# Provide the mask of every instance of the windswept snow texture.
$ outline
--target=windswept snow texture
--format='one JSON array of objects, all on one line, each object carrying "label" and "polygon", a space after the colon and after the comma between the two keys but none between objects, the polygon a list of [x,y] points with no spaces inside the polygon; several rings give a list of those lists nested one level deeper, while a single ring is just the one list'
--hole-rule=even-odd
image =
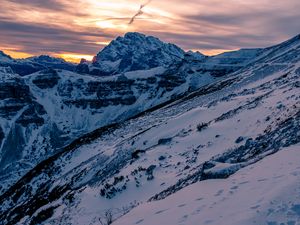
[{"label": "windswept snow texture", "polygon": [[[297,224],[299,216],[299,177],[298,170],[300,134],[300,53],[300,35],[288,41],[263,51],[257,58],[238,71],[222,78],[212,80],[189,94],[177,99],[153,111],[86,135],[42,162],[0,196],[0,220],[5,224],[104,224],[110,214],[115,224],[210,224],[223,224],[232,218],[232,224],[250,224],[256,219],[258,224],[276,224],[284,221],[285,225]],[[42,90],[48,88],[36,74],[25,82],[34,84]],[[58,80],[49,83],[56,88],[64,79],[59,72],[54,76]],[[189,64],[194,69],[200,62],[196,60]],[[128,73],[126,79],[132,79],[136,73]],[[39,96],[36,101],[41,105],[43,97]],[[127,80],[119,76],[108,79]],[[71,81],[75,75],[70,74]],[[240,200],[239,205],[234,204]],[[230,206],[234,207],[232,212]]]},{"label": "windswept snow texture", "polygon": [[152,202],[141,205],[128,214],[116,221],[113,225],[131,225],[135,224],[144,225],[162,224],[167,225],[202,225],[206,224],[215,225],[247,225],[262,224],[271,225],[276,224],[295,225],[300,223],[300,168],[299,164],[300,158],[300,144],[287,148],[280,152],[266,158],[252,166],[242,169],[232,176],[227,179],[209,180],[197,183],[190,186],[161,201]]}]

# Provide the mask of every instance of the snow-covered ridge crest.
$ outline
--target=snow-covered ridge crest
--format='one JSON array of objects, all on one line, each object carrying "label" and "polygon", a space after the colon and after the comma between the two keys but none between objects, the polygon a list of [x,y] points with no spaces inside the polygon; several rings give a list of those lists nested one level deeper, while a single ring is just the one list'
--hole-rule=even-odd
[{"label": "snow-covered ridge crest", "polygon": [[60,58],[56,58],[45,55],[38,56],[26,58],[24,59],[15,59],[8,55],[0,51],[0,67],[10,67],[14,73],[18,74],[22,76],[28,75],[36,72],[50,68],[55,69],[63,69],[71,71],[74,71],[76,65],[68,62]]}]

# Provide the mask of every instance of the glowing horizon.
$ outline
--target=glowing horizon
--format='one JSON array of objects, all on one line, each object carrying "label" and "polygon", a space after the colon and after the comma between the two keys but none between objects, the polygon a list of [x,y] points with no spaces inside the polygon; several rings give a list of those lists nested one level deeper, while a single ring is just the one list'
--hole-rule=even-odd
[{"label": "glowing horizon", "polygon": [[[62,53],[56,54],[57,53],[51,54],[47,54],[52,57],[61,58],[65,60],[66,61],[74,63],[78,63],[82,60],[80,59],[85,59],[89,61],[93,61],[92,60],[95,55],[87,55],[65,52],[66,53]],[[38,55],[34,55],[23,52],[19,52],[15,50],[8,50],[4,49],[3,52],[8,55],[15,59],[23,59],[35,56],[39,56]],[[185,51],[187,51],[190,50],[196,52],[200,52],[205,55],[210,56],[212,56],[220,54],[225,52],[238,50],[239,49],[235,49],[229,50],[219,49],[203,51],[196,49],[189,49]],[[46,54],[41,54],[44,55]]]},{"label": "glowing horizon", "polygon": [[177,0],[170,1],[164,0],[153,0],[140,9],[141,5],[145,4],[147,0],[113,0],[109,1],[95,0],[75,0],[71,2],[66,0],[50,0],[46,1],[34,0],[3,0],[0,10],[1,14],[0,20],[1,40],[0,49],[15,58],[23,58],[29,56],[45,54],[78,62],[83,55],[90,59],[112,40],[118,36],[122,36],[127,32],[135,31],[158,37],[163,41],[175,44],[185,50],[196,50],[207,55],[214,55],[222,52],[244,48],[266,47],[272,45],[296,35],[300,32],[300,26],[298,22],[300,18],[298,11],[300,4],[299,0],[289,0],[282,2],[275,2],[271,0],[255,0],[251,1],[229,0],[225,2],[220,0],[193,0],[189,1]]}]

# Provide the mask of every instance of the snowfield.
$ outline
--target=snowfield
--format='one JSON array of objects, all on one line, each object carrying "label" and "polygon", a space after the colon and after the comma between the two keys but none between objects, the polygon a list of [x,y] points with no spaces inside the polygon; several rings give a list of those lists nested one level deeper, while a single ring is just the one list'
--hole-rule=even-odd
[{"label": "snowfield", "polygon": [[129,213],[115,222],[114,225],[131,225],[135,224],[144,225],[162,224],[167,225],[203,225],[207,224],[214,225],[246,225],[261,224],[271,225],[276,224],[295,225],[300,223],[300,167],[299,163],[300,159],[300,145],[296,145],[284,149],[277,153],[266,158],[252,166],[247,167],[242,169],[232,176],[227,179],[209,180],[194,184],[162,200],[143,204],[134,209]]}]

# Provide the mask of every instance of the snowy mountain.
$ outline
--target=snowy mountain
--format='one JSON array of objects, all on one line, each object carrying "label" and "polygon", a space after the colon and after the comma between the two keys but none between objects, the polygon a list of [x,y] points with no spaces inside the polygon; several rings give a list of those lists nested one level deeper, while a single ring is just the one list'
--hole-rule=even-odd
[{"label": "snowy mountain", "polygon": [[114,40],[94,57],[93,64],[84,66],[82,65],[78,66],[77,71],[80,72],[86,72],[91,74],[104,76],[114,74],[119,74],[124,72],[142,70],[146,70],[158,67],[163,67],[167,68],[170,66],[182,61],[184,57],[184,51],[175,45],[167,43],[164,43],[157,38],[138,33],[128,33],[123,37],[119,37]]},{"label": "snowy mountain", "polygon": [[7,55],[1,51],[0,52],[0,67],[10,67],[14,73],[16,73],[22,76],[23,76],[37,72],[43,70],[51,68],[52,69],[62,69],[71,71],[75,71],[76,65],[65,61],[65,60],[44,55],[22,59],[14,59],[8,55]]},{"label": "snowy mountain", "polygon": [[[215,64],[213,69],[206,71],[202,69],[206,57],[198,53],[189,53],[183,55],[183,59],[167,67],[160,66],[150,69],[128,72],[107,76],[93,76],[85,74],[80,74],[64,70],[45,69],[35,73],[22,77],[17,76],[12,70],[3,70],[1,77],[12,77],[12,79],[5,80],[0,84],[3,89],[0,101],[2,112],[0,119],[1,138],[0,153],[0,176],[1,182],[0,193],[4,192],[7,188],[40,162],[61,151],[62,148],[83,135],[98,129],[121,122],[145,112],[167,104],[205,85],[214,82],[230,72],[223,71],[223,66]],[[46,56],[41,56],[22,60],[28,62],[33,62],[52,67],[64,65],[64,61]],[[171,45],[160,43],[158,39],[138,34],[134,34],[161,45],[171,49]],[[239,68],[233,67],[230,71],[234,71]],[[131,33],[124,36],[129,39]],[[158,61],[162,58],[152,59]]]},{"label": "snowy mountain", "polygon": [[[296,224],[299,220],[299,210],[298,185],[300,177],[298,171],[300,132],[300,100],[299,96],[300,80],[300,36],[270,48],[227,56],[231,60],[222,60],[211,63],[215,67],[209,67],[209,57],[202,59],[185,55],[180,62],[166,68],[162,66],[146,70],[135,71],[103,77],[97,77],[56,70],[42,71],[22,78],[2,68],[6,78],[0,92],[1,106],[13,106],[2,111],[1,118],[2,142],[15,138],[6,134],[26,134],[26,141],[31,136],[29,147],[36,142],[36,149],[23,151],[19,161],[21,178],[11,178],[16,172],[9,174],[10,181],[5,177],[1,178],[3,189],[0,198],[0,220],[5,224],[110,224],[111,218],[115,224],[196,224],[229,224],[253,224],[254,219],[260,224],[285,223]],[[63,144],[56,148],[50,147],[50,140],[63,140]],[[229,65],[233,72],[215,73],[224,69],[224,64]],[[15,96],[14,86],[23,92],[19,96]],[[15,162],[8,153],[4,162]],[[36,114],[34,122],[27,109]],[[48,129],[51,124],[56,129]],[[21,162],[28,166],[25,170]]]},{"label": "snowy mountain", "polygon": [[24,77],[20,77],[9,70],[2,73],[1,77],[13,77],[8,80],[4,79],[0,84],[2,93],[0,101],[2,107],[1,112],[0,126],[4,133],[2,140],[3,144],[0,148],[0,175],[2,181],[0,191],[4,191],[7,187],[44,159],[60,151],[60,149],[82,135],[102,127],[125,120],[145,111],[174,100],[185,94],[217,79],[209,73],[198,73],[192,64],[185,63],[184,65],[178,65],[168,68],[159,67],[149,70],[143,70],[105,77],[95,77],[77,74],[69,71],[48,69]]},{"label": "snowy mountain", "polygon": [[37,63],[45,67],[45,68],[58,69],[62,69],[72,71],[74,71],[76,66],[75,64],[68,62],[67,63],[64,59],[60,58],[51,57],[47,55],[39,55],[41,56],[31,57],[24,60],[26,62],[30,62]]}]

